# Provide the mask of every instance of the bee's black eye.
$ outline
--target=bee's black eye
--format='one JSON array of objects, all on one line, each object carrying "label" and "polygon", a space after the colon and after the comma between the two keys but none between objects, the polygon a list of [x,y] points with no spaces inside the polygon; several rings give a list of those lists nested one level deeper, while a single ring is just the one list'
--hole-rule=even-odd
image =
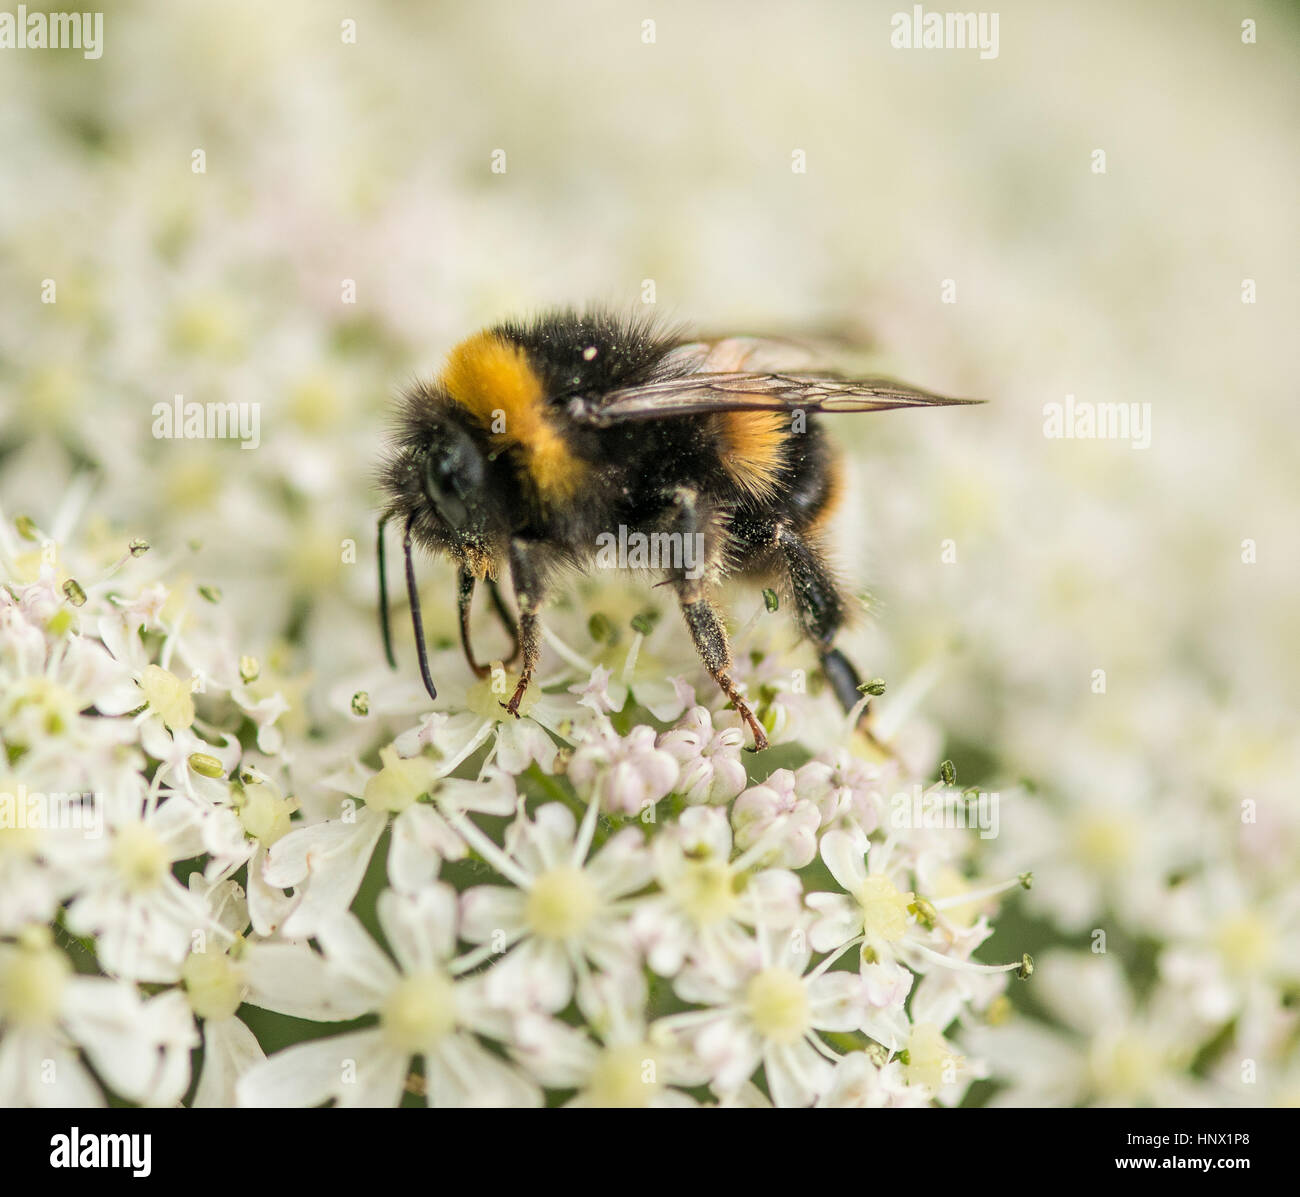
[{"label": "bee's black eye", "polygon": [[478,504],[484,482],[485,468],[480,450],[463,430],[448,428],[429,448],[425,456],[424,487],[426,495],[444,522],[454,529],[464,529],[472,522],[471,517]]},{"label": "bee's black eye", "polygon": [[442,519],[453,528],[461,528],[467,523],[468,511],[466,505],[458,492],[453,462],[435,453],[430,453],[425,462],[424,492]]}]

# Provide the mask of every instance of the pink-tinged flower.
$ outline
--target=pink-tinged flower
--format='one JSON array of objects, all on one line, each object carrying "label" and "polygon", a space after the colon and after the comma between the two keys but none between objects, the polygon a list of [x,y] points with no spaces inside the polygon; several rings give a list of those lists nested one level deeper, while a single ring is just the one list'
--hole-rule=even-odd
[{"label": "pink-tinged flower", "polygon": [[612,670],[601,666],[596,666],[587,682],[568,686],[568,692],[577,696],[578,703],[601,715],[622,710],[627,698],[627,688],[623,683],[615,681],[611,685]]},{"label": "pink-tinged flower", "polygon": [[677,788],[688,804],[722,805],[734,798],[744,789],[747,777],[741,754],[745,741],[745,733],[738,727],[715,728],[713,719],[706,707],[693,707],[680,724],[659,736],[658,747],[677,759],[681,770]]},{"label": "pink-tinged flower", "polygon": [[783,867],[798,869],[810,863],[817,854],[817,831],[821,824],[821,814],[813,802],[799,796],[796,791],[796,775],[788,769],[778,769],[763,783],[745,790],[736,800],[732,813],[732,821],[738,845],[747,849],[762,843],[766,848],[769,862]]},{"label": "pink-tinged flower", "polygon": [[671,754],[656,747],[654,730],[643,724],[622,737],[607,727],[593,732],[575,749],[566,774],[582,798],[599,804],[603,810],[630,815],[640,815],[670,792],[678,780],[678,763]]},{"label": "pink-tinged flower", "polygon": [[866,761],[843,748],[836,748],[821,754],[798,769],[795,774],[797,792],[816,806],[822,817],[822,825],[826,826],[838,818],[849,818],[867,834],[879,826],[884,802],[882,780],[887,773],[897,774],[897,764],[879,765]]},{"label": "pink-tinged flower", "polygon": [[908,1084],[903,1067],[896,1059],[879,1064],[867,1050],[847,1053],[836,1065],[827,1090],[816,1102],[818,1108],[918,1108],[930,1105],[930,1092],[922,1086]]}]

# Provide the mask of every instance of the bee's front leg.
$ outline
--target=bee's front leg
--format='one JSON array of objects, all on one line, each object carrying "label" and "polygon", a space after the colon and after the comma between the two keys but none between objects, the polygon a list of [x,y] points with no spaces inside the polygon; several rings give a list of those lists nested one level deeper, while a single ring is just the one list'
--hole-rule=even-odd
[{"label": "bee's front leg", "polygon": [[470,668],[476,677],[483,678],[491,671],[487,666],[478,664],[474,657],[470,640],[470,619],[472,600],[476,585],[476,579],[473,573],[463,567],[459,572],[458,603],[460,637],[464,654]]},{"label": "bee's front leg", "polygon": [[509,714],[519,717],[519,706],[533,677],[541,652],[541,624],[539,613],[544,598],[545,580],[542,556],[545,550],[535,542],[514,538],[511,543],[509,557],[512,579],[519,611],[519,644],[523,658],[520,678],[510,702],[501,704]]},{"label": "bee's front leg", "polygon": [[[461,568],[459,576],[458,605],[461,643],[467,661],[475,676],[482,678],[492,672],[488,666],[477,663],[471,647],[470,624],[471,607],[476,585],[475,575],[469,570]],[[505,664],[509,665],[519,658],[520,650],[519,632],[515,621],[505,604],[495,580],[489,578],[487,584],[492,603],[498,617],[514,643],[512,654]]]}]

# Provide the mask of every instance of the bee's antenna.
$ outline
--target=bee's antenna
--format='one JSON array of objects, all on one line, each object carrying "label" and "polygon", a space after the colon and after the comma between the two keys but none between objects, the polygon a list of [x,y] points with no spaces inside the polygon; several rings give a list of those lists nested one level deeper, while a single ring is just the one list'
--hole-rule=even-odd
[{"label": "bee's antenna", "polygon": [[377,549],[379,604],[381,633],[387,662],[393,670],[397,668],[391,640],[386,575],[385,527],[392,513],[388,511],[379,518],[377,529]]},{"label": "bee's antenna", "polygon": [[436,700],[437,692],[431,677],[429,667],[412,556],[411,533],[413,517],[407,520],[403,543],[409,604],[421,676],[426,689],[431,699]]}]

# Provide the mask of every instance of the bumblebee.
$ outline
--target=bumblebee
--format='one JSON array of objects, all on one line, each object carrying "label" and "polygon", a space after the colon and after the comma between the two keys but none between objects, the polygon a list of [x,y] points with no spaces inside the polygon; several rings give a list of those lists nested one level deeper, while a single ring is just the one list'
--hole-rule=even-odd
[{"label": "bumblebee", "polygon": [[[469,618],[477,582],[485,581],[492,604],[515,645],[509,666],[522,659],[518,683],[504,708],[514,716],[536,672],[541,650],[541,610],[561,570],[591,568],[601,545],[633,537],[665,549],[656,569],[676,592],[685,623],[704,666],[752,731],[755,751],[767,747],[766,734],[731,678],[729,639],[710,592],[727,576],[777,584],[790,595],[800,630],[816,649],[829,684],[846,711],[861,699],[858,674],[832,642],[847,617],[847,600],[826,561],[822,533],[840,495],[839,465],[817,415],[970,403],[876,378],[852,379],[825,371],[777,368],[791,353],[790,345],[747,337],[693,342],[651,320],[600,310],[563,310],[481,331],[453,349],[438,379],[413,385],[402,398],[394,436],[378,480],[387,500],[378,528],[381,622],[386,656],[394,668],[385,585],[384,528],[390,519],[402,526],[406,581],[422,680],[431,698],[437,698],[425,650],[412,547],[449,555],[459,567],[458,600],[461,642],[470,668],[480,678],[488,673],[470,648]],[[516,621],[497,584],[508,570],[518,611]]]}]

